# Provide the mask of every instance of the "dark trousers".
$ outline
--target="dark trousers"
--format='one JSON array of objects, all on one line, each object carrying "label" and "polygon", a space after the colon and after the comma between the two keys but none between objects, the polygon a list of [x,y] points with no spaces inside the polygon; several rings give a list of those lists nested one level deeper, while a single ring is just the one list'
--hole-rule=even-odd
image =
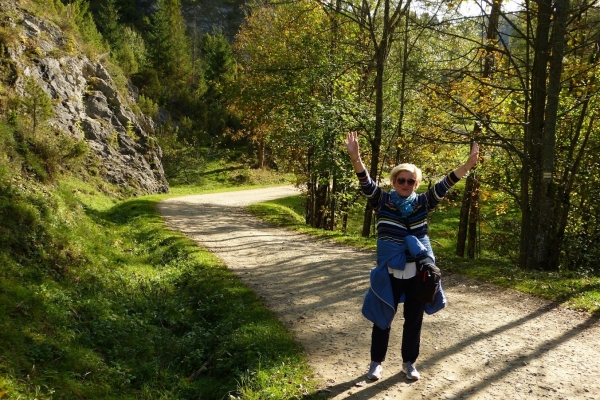
[{"label": "dark trousers", "polygon": [[[403,313],[404,317],[404,321],[401,350],[403,362],[409,362],[414,363],[419,355],[420,345],[420,338],[425,304],[415,299],[414,293],[416,276],[410,279],[398,279],[390,275],[395,303],[394,305],[397,311],[399,301],[402,294],[405,294],[404,308]],[[383,330],[374,325],[372,330],[371,353],[371,361],[384,362],[387,351],[391,328]]]}]

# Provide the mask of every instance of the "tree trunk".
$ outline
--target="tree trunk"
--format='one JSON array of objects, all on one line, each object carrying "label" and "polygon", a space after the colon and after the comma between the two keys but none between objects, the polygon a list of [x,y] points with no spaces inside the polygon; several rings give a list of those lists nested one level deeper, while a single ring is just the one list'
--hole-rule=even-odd
[{"label": "tree trunk", "polygon": [[312,221],[311,222],[311,226],[315,228],[319,228],[324,229],[326,228],[327,206],[327,199],[329,191],[329,185],[323,184],[319,185],[317,178],[317,188],[315,192],[315,201],[314,206],[315,208]]},{"label": "tree trunk", "polygon": [[395,160],[396,165],[400,164],[400,139],[403,135],[403,126],[405,111],[406,82],[407,78],[409,53],[408,48],[408,43],[409,35],[408,30],[409,22],[409,18],[405,18],[405,28],[403,44],[402,69],[400,92],[400,110],[396,136],[397,136]]},{"label": "tree trunk", "polygon": [[363,226],[361,234],[364,237],[370,237],[373,210],[369,203],[367,201],[365,208],[363,218]]},{"label": "tree trunk", "polygon": [[[520,179],[520,192],[521,228],[519,242],[519,251],[518,264],[521,269],[527,268],[527,263],[529,244],[529,238],[531,231],[530,186],[531,176],[531,165],[532,143],[530,124],[531,108],[531,97],[527,93],[532,86],[532,78],[531,74],[525,74],[524,78],[526,91],[524,96],[523,119],[525,123],[523,133],[523,153],[521,157],[522,168],[519,175]],[[532,14],[529,10],[529,2],[527,0],[526,25],[526,31],[530,32],[533,28]],[[525,65],[530,65],[531,55],[531,47],[528,40],[525,50]]]},{"label": "tree trunk", "polygon": [[566,32],[566,23],[569,4],[569,0],[559,0],[554,2],[555,10],[555,15],[552,32],[552,36],[548,93],[544,126],[542,162],[542,176],[540,197],[540,215],[538,219],[539,223],[536,240],[537,246],[534,252],[535,261],[538,269],[558,270],[559,264],[554,265],[549,261],[552,259],[551,255],[554,250],[551,245],[556,242],[556,217],[554,211],[555,206],[556,186],[553,179],[555,164],[556,128],[559,99]]},{"label": "tree trunk", "polygon": [[[375,108],[375,128],[373,138],[371,142],[371,146],[372,154],[369,171],[371,178],[375,181],[377,180],[378,168],[381,149],[383,122],[383,107],[384,103],[383,98],[383,88],[385,65],[387,59],[388,43],[388,36],[389,30],[388,26],[389,14],[389,1],[386,0],[384,8],[384,27],[381,40],[376,49],[376,65],[375,88],[376,95]],[[362,236],[367,238],[370,234],[371,226],[372,210],[369,204],[367,203],[365,211]]]},{"label": "tree trunk", "polygon": [[[409,7],[411,1],[407,1],[404,5],[403,1],[397,2],[395,8],[392,13],[391,6],[391,0],[385,0],[379,4],[384,6],[380,40],[375,39],[378,31],[374,25],[370,26],[370,34],[373,39],[373,43],[375,54],[375,79],[374,83],[375,95],[375,127],[372,140],[370,141],[371,147],[371,160],[369,170],[369,174],[374,181],[377,181],[378,173],[378,166],[380,161],[383,126],[384,96],[384,78],[385,68],[388,57],[394,31],[401,21],[400,17],[405,14]],[[372,210],[368,202],[365,208],[362,236],[367,237],[371,234]],[[372,16],[367,7],[368,19]]]},{"label": "tree trunk", "polygon": [[[534,60],[534,89],[533,96],[536,96],[535,88],[540,89],[544,85],[543,92],[544,96],[539,95],[534,101],[534,109],[541,113],[531,120],[538,122],[532,127],[540,132],[535,132],[539,149],[535,154],[537,163],[534,168],[534,189],[532,200],[533,233],[529,248],[528,263],[531,268],[543,270],[558,270],[558,265],[550,265],[551,244],[555,242],[556,236],[556,217],[554,212],[555,194],[556,189],[553,182],[556,135],[556,124],[558,109],[559,95],[561,88],[562,62],[563,58],[566,33],[566,22],[569,5],[569,0],[558,0],[554,2],[547,1],[539,1],[538,39],[539,49],[543,53],[538,61],[543,61],[543,73],[541,64],[537,68]],[[551,23],[552,6],[555,7],[551,41],[548,40]],[[548,88],[546,90],[546,65],[549,61]],[[540,41],[546,38],[546,43]],[[540,80],[535,83],[536,78]],[[536,60],[538,54],[536,50]],[[541,75],[536,76],[536,72]]]},{"label": "tree trunk", "polygon": [[462,200],[457,238],[457,242],[456,255],[464,257],[466,245],[468,228],[469,213],[470,209],[471,199],[471,193],[473,189],[473,180],[471,176],[469,176],[466,181],[464,194]]},{"label": "tree trunk", "polygon": [[475,258],[475,252],[477,247],[477,227],[479,219],[479,183],[474,173],[467,178],[472,180],[471,197],[469,213],[468,236],[468,245],[467,252],[468,258],[473,259]]},{"label": "tree trunk", "polygon": [[258,160],[257,164],[259,169],[264,169],[265,165],[265,159],[264,161],[265,151],[265,144],[264,135],[260,134],[258,138],[257,149],[257,156]]},{"label": "tree trunk", "polygon": [[333,231],[335,227],[335,213],[337,206],[337,196],[336,196],[338,189],[337,179],[334,175],[332,187],[329,197],[330,197],[329,202],[329,211],[328,224],[326,229]]},{"label": "tree trunk", "polygon": [[314,183],[311,179],[307,184],[307,195],[305,209],[305,223],[310,226],[313,218],[314,212],[314,194],[315,190]]},{"label": "tree trunk", "polygon": [[311,225],[314,214],[315,206],[316,178],[313,175],[312,158],[313,152],[314,154],[314,149],[310,148],[307,153],[307,166],[306,168],[308,180],[307,183],[307,192],[305,210],[305,222],[307,225]]},{"label": "tree trunk", "polygon": [[[333,231],[335,227],[335,222],[337,205],[337,201],[339,188],[337,176],[337,172],[339,168],[336,163],[335,136],[334,132],[328,132],[329,138],[330,164],[332,171],[332,185],[329,191],[328,212],[327,222],[325,225],[325,229]],[[332,15],[331,19],[332,31],[329,53],[330,61],[332,65],[335,63],[335,55],[339,39],[339,23],[338,19],[342,6],[342,0],[336,0],[336,13]],[[330,106],[333,107],[335,80],[333,77],[328,83],[327,88],[327,96]]]},{"label": "tree trunk", "polygon": [[539,269],[536,255],[540,252],[537,247],[543,243],[538,243],[539,225],[543,171],[542,167],[543,163],[542,156],[545,105],[547,97],[547,68],[549,57],[549,41],[552,13],[552,0],[541,0],[537,2],[538,6],[537,23],[534,47],[534,58],[532,71],[531,92],[532,101],[528,128],[529,147],[530,153],[528,154],[530,162],[532,182],[531,187],[530,218],[529,225],[530,231],[527,237],[527,268]]},{"label": "tree trunk", "polygon": [[[468,249],[467,254],[469,258],[474,258],[477,233],[477,223],[479,204],[479,184],[476,180],[474,172],[468,176],[461,207],[456,254],[463,258],[468,235]],[[495,67],[495,53],[497,49],[496,45],[498,41],[498,23],[501,10],[502,0],[493,2],[486,34],[486,51],[483,68],[482,78],[491,80]],[[479,114],[473,128],[473,139],[477,141],[482,129],[482,124],[487,123],[489,119],[489,115],[483,114]],[[479,93],[480,97],[483,98],[485,94]]]},{"label": "tree trunk", "polygon": [[[527,268],[527,263],[529,244],[529,239],[531,232],[531,219],[529,185],[531,173],[531,169],[529,166],[529,159],[524,159],[520,176],[521,184],[520,196],[521,220],[520,243],[519,262],[519,267],[523,269]],[[530,147],[526,144],[530,142],[525,135],[526,150]],[[526,127],[525,132],[530,131]],[[529,154],[528,149],[525,154]]]},{"label": "tree trunk", "polygon": [[571,168],[566,168],[562,180],[563,184],[558,196],[557,208],[558,208],[556,215],[557,225],[555,240],[551,247],[552,251],[550,257],[550,265],[559,265],[560,261],[560,257],[570,209],[570,196],[574,185],[577,172],[579,169],[590,138],[593,131],[593,128],[596,118],[595,114],[591,116],[582,142],[576,156],[574,156],[575,148],[579,140],[579,136],[582,129],[583,121],[586,115],[589,104],[589,97],[587,97],[583,105],[576,135],[573,139],[571,148],[568,159],[573,160]]},{"label": "tree trunk", "polygon": [[[563,176],[560,180],[558,199],[556,203],[556,215],[557,225],[555,241],[551,246],[552,250],[550,261],[550,265],[559,265],[571,204],[570,200],[576,177],[580,167],[598,115],[594,112],[589,118],[588,126],[585,129],[585,133],[581,145],[577,151],[577,145],[584,130],[584,123],[589,111],[590,105],[590,96],[584,95],[581,110],[575,131],[575,134],[571,141],[567,158],[570,162],[570,168],[565,168]],[[600,53],[600,41],[596,43],[595,49],[589,56],[589,62],[590,66],[597,62],[598,56]],[[587,84],[591,87],[595,87],[597,82],[596,76],[592,76]]]}]

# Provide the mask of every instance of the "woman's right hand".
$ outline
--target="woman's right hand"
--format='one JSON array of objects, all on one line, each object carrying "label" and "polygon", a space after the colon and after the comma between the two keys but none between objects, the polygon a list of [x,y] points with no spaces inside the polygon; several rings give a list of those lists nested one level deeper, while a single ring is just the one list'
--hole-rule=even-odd
[{"label": "woman's right hand", "polygon": [[348,153],[353,161],[359,160],[360,159],[359,148],[358,137],[358,133],[354,131],[355,132],[352,132],[348,133],[347,138],[344,142],[346,146]]}]

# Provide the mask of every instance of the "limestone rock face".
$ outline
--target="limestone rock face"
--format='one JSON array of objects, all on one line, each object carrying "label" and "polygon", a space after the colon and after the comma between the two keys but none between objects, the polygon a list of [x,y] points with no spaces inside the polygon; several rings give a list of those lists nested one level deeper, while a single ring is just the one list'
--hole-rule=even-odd
[{"label": "limestone rock face", "polygon": [[[216,31],[221,31],[232,43],[240,27],[244,20],[245,14],[244,8],[246,4],[250,2],[249,0],[195,0],[193,1],[182,1],[182,13],[189,28],[198,34],[212,33]],[[158,9],[158,0],[136,0],[136,11],[141,14],[148,15],[154,12]]]},{"label": "limestone rock face", "polygon": [[195,0],[197,1],[184,3],[182,7],[182,12],[188,24],[191,29],[198,29],[203,33],[211,33],[214,31],[221,31],[232,43],[244,19],[244,14],[243,7],[247,0],[229,0],[225,1],[203,0]]},{"label": "limestone rock face", "polygon": [[[21,39],[18,43],[6,48],[11,64],[16,67],[14,82],[10,82],[17,92],[23,92],[25,78],[32,76],[38,84],[53,100],[55,115],[50,123],[64,133],[80,140],[86,140],[91,148],[102,160],[105,178],[112,183],[131,188],[138,194],[169,192],[168,183],[165,177],[161,161],[161,149],[150,135],[154,129],[153,121],[140,113],[134,113],[130,107],[136,103],[134,88],[119,91],[114,81],[100,61],[93,61],[77,49],[73,50],[73,42],[58,28],[48,21],[43,20],[20,8],[14,0],[1,0],[8,13],[0,16],[0,23],[17,30]],[[68,42],[71,47],[68,51],[64,50]]]}]

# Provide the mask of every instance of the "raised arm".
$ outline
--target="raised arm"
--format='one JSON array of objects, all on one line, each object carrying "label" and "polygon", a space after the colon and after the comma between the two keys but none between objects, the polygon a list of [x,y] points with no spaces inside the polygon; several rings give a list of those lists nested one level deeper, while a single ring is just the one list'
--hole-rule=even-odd
[{"label": "raised arm", "polygon": [[358,178],[359,183],[361,190],[366,196],[368,201],[375,210],[378,210],[380,206],[380,201],[382,197],[382,190],[370,177],[360,157],[359,146],[357,135],[357,132],[350,132],[344,142]]},{"label": "raised arm", "polygon": [[347,150],[352,162],[354,169],[356,173],[360,173],[366,170],[364,166],[360,157],[359,146],[357,132],[349,132],[347,138],[344,143],[345,143]]},{"label": "raised arm", "polygon": [[479,150],[477,142],[473,142],[470,155],[466,162],[455,170],[454,173],[459,179],[464,177],[469,171],[472,168],[477,164],[479,154]]}]

